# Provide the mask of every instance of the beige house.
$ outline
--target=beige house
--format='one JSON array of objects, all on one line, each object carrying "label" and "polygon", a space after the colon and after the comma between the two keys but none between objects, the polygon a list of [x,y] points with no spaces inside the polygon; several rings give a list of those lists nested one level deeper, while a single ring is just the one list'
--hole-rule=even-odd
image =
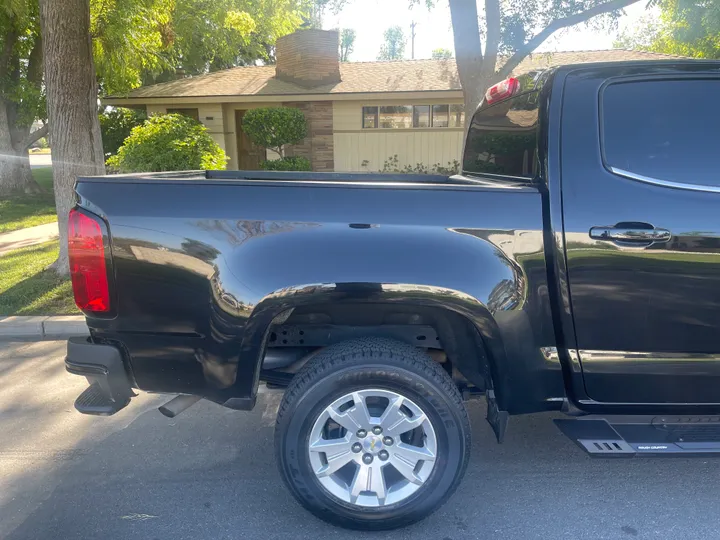
[{"label": "beige house", "polygon": [[[338,62],[338,32],[308,29],[279,38],[276,45],[276,66],[241,67],[139,88],[122,97],[118,96],[105,98],[105,105],[145,107],[148,113],[178,112],[192,116],[202,122],[230,158],[228,169],[257,169],[260,161],[274,157],[253,146],[242,132],[242,116],[250,108],[282,105],[300,108],[305,114],[308,124],[308,136],[302,143],[291,148],[289,154],[308,156],[315,171],[374,171],[383,169],[384,162],[397,154],[399,166],[422,164],[428,167],[438,164],[445,166],[461,157],[464,117],[463,100],[454,60],[426,60],[383,62]],[[664,58],[662,54],[619,50],[533,54],[518,66],[516,73],[560,64]]]}]

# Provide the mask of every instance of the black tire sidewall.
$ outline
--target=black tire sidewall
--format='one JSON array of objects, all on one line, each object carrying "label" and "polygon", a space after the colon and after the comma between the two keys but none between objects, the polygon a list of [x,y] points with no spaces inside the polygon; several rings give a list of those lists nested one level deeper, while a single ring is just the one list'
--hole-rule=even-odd
[{"label": "black tire sidewall", "polygon": [[[439,385],[400,366],[391,365],[392,359],[383,357],[382,364],[375,363],[380,359],[374,358],[373,363],[345,366],[311,385],[292,406],[292,412],[284,416],[279,426],[277,452],[278,463],[288,485],[304,506],[322,519],[347,527],[371,529],[376,528],[392,528],[424,518],[441,504],[458,483],[466,465],[469,436],[465,431],[460,411]],[[308,448],[309,433],[320,413],[336,399],[354,390],[370,388],[384,389],[396,392],[415,402],[427,415],[436,433],[438,447],[435,465],[426,483],[406,500],[387,507],[373,508],[351,505],[333,496],[320,484],[310,466]]]}]

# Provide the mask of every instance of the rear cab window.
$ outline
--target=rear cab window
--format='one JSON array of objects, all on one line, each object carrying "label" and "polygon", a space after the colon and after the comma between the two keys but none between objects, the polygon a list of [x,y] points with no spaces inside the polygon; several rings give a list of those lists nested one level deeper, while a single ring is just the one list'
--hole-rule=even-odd
[{"label": "rear cab window", "polygon": [[537,148],[538,140],[538,101],[539,89],[521,94],[487,106],[482,106],[476,111],[469,128],[463,160],[463,174],[505,177],[512,180],[522,179],[529,180],[535,178],[538,168]]}]

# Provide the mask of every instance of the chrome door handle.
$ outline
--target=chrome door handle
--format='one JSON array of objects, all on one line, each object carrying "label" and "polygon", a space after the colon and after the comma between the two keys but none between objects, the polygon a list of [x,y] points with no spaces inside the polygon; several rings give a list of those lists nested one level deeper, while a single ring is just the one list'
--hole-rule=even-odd
[{"label": "chrome door handle", "polygon": [[647,243],[664,242],[668,242],[673,237],[669,230],[656,228],[624,227],[613,226],[611,227],[592,227],[590,230],[590,237],[596,240],[604,240],[628,243],[639,243],[643,244]]}]

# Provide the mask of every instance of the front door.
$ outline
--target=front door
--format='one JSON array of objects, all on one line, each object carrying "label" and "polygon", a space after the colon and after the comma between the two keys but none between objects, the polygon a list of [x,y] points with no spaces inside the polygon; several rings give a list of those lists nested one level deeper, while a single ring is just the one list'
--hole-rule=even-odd
[{"label": "front door", "polygon": [[235,113],[237,148],[238,164],[238,170],[260,170],[260,162],[265,160],[265,153],[263,149],[253,144],[242,129],[242,119],[247,110],[236,110]]},{"label": "front door", "polygon": [[577,351],[582,367],[587,395],[594,401],[622,403],[720,403],[720,170],[716,162],[720,145],[720,80],[699,67],[688,67],[685,73],[669,75],[647,73],[648,68],[626,67],[623,76],[617,77],[618,69],[574,72],[568,76],[563,100],[562,189],[568,277]]}]

